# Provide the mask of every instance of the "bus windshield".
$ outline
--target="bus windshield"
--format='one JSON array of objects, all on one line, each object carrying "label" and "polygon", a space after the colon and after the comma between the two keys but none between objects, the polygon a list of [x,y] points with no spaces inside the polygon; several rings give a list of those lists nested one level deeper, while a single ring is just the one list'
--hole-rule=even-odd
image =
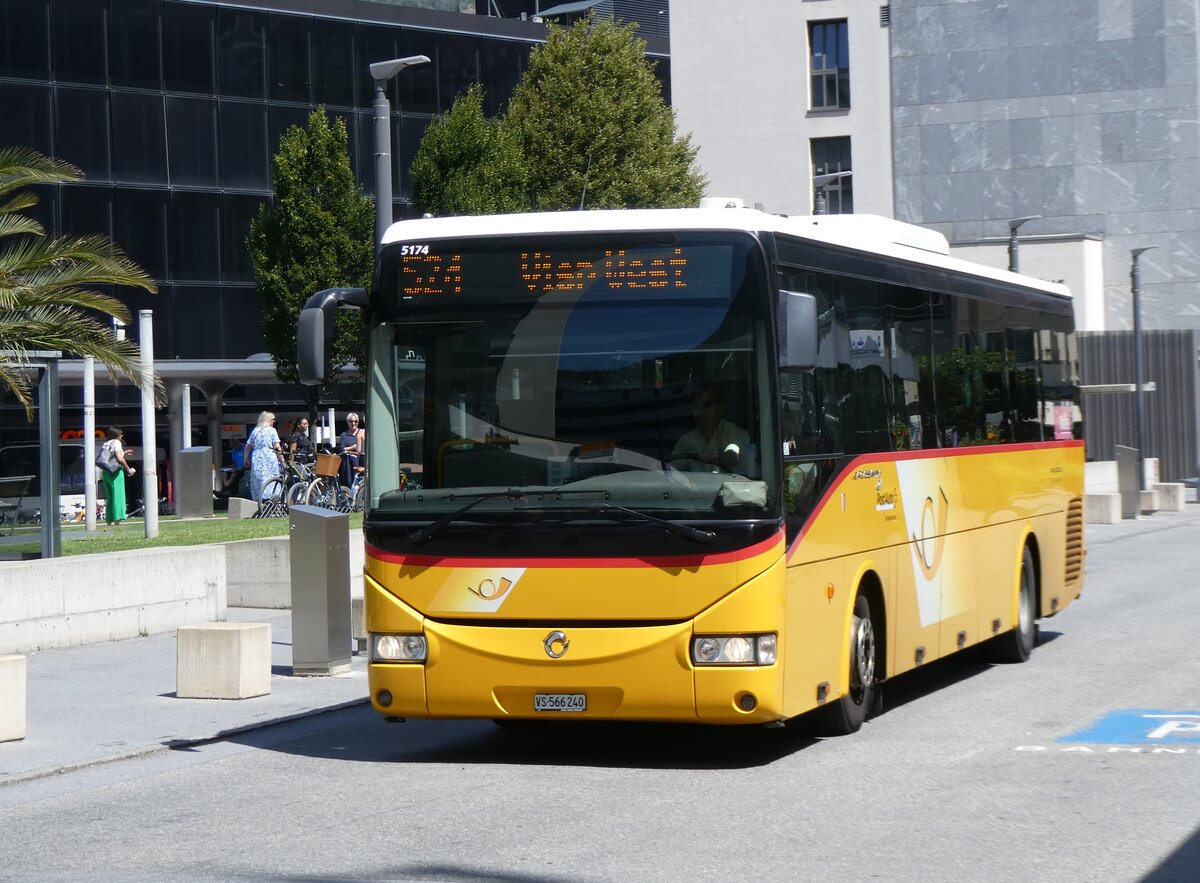
[{"label": "bus windshield", "polygon": [[771,409],[766,406],[769,374],[768,322],[764,261],[755,240],[744,234],[654,234],[483,240],[402,244],[384,252],[372,358],[392,380],[383,390],[372,389],[372,420],[395,424],[372,427],[371,492],[375,512],[419,519],[439,517],[478,497],[470,517],[514,517],[531,510],[626,507],[661,517],[689,519],[763,517],[777,501]]}]

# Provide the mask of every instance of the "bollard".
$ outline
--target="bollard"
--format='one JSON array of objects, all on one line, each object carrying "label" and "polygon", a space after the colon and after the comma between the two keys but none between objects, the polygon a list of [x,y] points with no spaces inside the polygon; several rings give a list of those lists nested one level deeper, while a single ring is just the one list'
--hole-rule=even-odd
[{"label": "bollard", "polygon": [[27,659],[24,655],[0,655],[0,742],[23,740],[26,735]]},{"label": "bollard", "polygon": [[349,516],[316,506],[293,506],[290,510],[289,550],[291,577],[293,655],[293,674],[303,676],[331,675],[349,672],[351,659],[351,617],[349,535]]}]

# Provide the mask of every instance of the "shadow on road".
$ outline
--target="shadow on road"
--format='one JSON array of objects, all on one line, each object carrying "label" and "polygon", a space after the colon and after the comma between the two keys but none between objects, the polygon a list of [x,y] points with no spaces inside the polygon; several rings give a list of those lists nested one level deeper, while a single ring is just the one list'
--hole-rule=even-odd
[{"label": "shadow on road", "polygon": [[[366,763],[486,764],[525,764],[533,766],[585,766],[610,768],[714,770],[764,766],[821,742],[821,738],[803,716],[783,728],[601,722],[581,720],[510,721],[500,725],[487,720],[387,722],[366,704],[294,721],[284,722],[227,737],[224,741],[298,756]],[[905,674],[884,685],[876,717],[991,670],[984,645]],[[1061,633],[1041,631],[1039,644],[1043,645],[1059,637]]]}]

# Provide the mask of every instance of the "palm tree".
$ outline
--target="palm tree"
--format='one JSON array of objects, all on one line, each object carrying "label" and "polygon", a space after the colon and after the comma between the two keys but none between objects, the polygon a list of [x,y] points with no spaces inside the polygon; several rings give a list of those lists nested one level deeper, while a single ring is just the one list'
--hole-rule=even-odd
[{"label": "palm tree", "polygon": [[[153,292],[158,290],[149,276],[104,235],[49,237],[38,222],[19,213],[38,203],[36,194],[22,189],[32,185],[76,181],[83,176],[74,166],[25,147],[0,148],[0,390],[7,388],[24,407],[28,418],[34,417],[27,352],[53,349],[75,357],[90,356],[107,366],[111,373],[124,375],[139,382],[139,352],[133,342],[114,339],[107,317],[129,323],[130,314],[123,302],[89,287],[104,284],[136,286]],[[155,379],[156,392],[161,399],[161,382]]]}]

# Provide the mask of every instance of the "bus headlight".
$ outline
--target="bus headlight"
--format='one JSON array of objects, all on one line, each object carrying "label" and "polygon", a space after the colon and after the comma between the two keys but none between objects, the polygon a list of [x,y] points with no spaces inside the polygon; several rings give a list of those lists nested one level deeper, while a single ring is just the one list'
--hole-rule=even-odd
[{"label": "bus headlight", "polygon": [[697,665],[772,665],[776,662],[777,637],[774,633],[758,635],[714,636],[693,637],[692,654],[693,663]]},{"label": "bus headlight", "polygon": [[427,654],[427,643],[424,635],[414,634],[371,634],[371,658],[373,662],[425,662]]}]

